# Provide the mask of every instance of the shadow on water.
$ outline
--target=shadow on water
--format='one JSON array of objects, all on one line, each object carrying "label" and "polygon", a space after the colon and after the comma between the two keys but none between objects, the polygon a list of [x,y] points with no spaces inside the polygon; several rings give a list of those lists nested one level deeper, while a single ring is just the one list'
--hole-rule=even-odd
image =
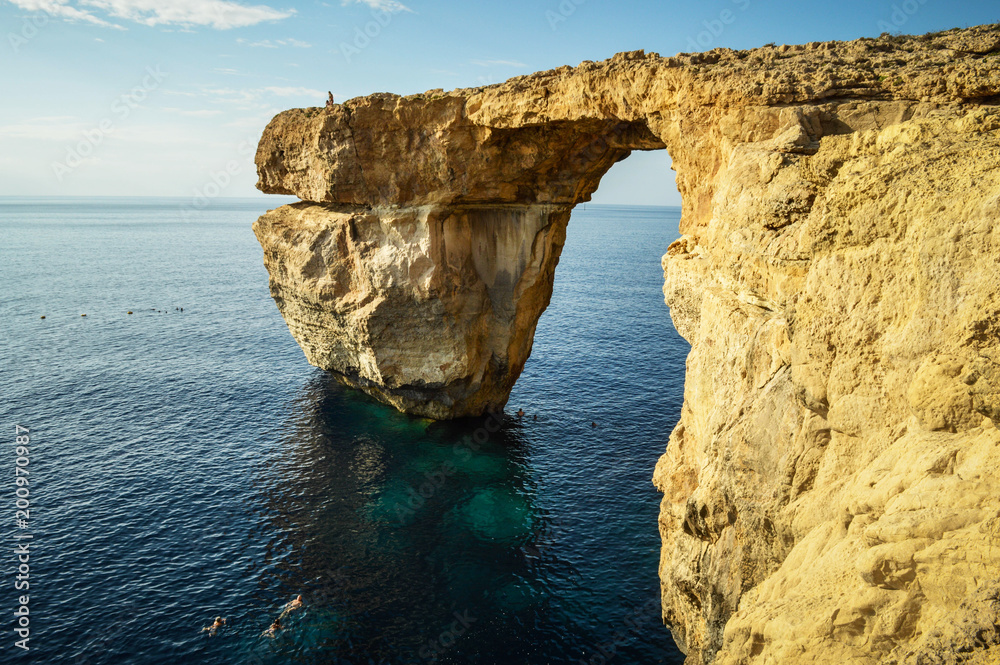
[{"label": "shadow on water", "polygon": [[567,661],[577,632],[565,607],[553,607],[552,579],[571,573],[571,566],[550,556],[551,520],[537,508],[526,443],[518,420],[505,416],[441,423],[405,416],[342,387],[325,374],[314,377],[297,398],[274,464],[260,469],[257,537],[268,539],[263,565],[247,572],[257,580],[258,605],[276,614],[282,601],[303,593],[306,610],[292,613],[277,639],[259,638],[248,647],[260,662],[494,662],[558,662],[538,650],[551,651]]}]

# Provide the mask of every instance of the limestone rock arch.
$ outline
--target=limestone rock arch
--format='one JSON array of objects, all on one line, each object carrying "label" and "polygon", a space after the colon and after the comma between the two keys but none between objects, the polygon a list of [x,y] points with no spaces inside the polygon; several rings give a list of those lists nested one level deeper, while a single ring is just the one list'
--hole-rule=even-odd
[{"label": "limestone rock arch", "polygon": [[1000,305],[1000,223],[1000,29],[985,26],[936,34],[660,57],[636,52],[517,78],[497,86],[409,96],[374,94],[333,107],[285,111],[267,126],[256,156],[262,192],[297,195],[302,202],[266,213],[254,225],[270,276],[271,294],[309,361],[397,408],[434,419],[467,416],[502,407],[530,352],[535,323],[548,303],[571,209],[589,198],[607,169],[634,150],[668,149],[684,204],[680,240],[664,250],[665,297],[678,331],[691,343],[683,412],[653,479],[664,494],[660,517],[664,618],[691,663],[839,662],[933,662],[942,649],[991,650],[1000,620],[1000,591],[964,581],[1000,578],[1000,429]]}]

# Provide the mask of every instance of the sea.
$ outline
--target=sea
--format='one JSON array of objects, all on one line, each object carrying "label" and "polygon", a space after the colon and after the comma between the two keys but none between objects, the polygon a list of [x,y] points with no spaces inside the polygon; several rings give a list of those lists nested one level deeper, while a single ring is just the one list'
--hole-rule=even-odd
[{"label": "sea", "polygon": [[[0,266],[2,337],[0,348],[0,539],[0,662],[92,665],[381,664],[678,664],[684,661],[659,617],[659,496],[650,479],[681,412],[687,343],[677,335],[662,297],[661,257],[678,234],[679,208],[587,205],[574,210],[550,305],[540,319],[531,356],[502,418],[436,422],[402,414],[340,384],[305,360],[268,293],[268,277],[250,224],[282,199],[222,199],[194,209],[187,198],[0,198]],[[301,594],[303,606],[287,613],[273,636],[266,633],[287,603]],[[214,635],[204,630],[217,616],[226,622]]]}]

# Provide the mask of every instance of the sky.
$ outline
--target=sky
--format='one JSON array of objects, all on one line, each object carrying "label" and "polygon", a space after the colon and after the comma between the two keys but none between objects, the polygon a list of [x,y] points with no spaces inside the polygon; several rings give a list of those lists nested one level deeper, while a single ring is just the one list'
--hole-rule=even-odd
[{"label": "sky", "polygon": [[[751,0],[534,0],[477,3],[452,0],[338,0],[327,2],[204,0],[0,0],[0,196],[128,196],[237,197],[257,195],[253,154],[263,128],[275,114],[287,108],[323,105],[330,90],[338,101],[375,92],[411,93],[498,83],[515,76],[640,49],[670,55],[719,47],[750,48],[771,42],[788,44],[877,36],[883,32],[913,34],[1000,21],[1000,4],[993,0],[844,0],[834,3]],[[636,153],[610,170],[593,199],[599,204],[680,205],[667,153]]]}]

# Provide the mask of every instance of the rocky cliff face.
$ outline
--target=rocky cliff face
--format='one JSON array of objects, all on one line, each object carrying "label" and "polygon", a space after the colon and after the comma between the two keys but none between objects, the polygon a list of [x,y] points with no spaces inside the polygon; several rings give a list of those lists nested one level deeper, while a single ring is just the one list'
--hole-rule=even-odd
[{"label": "rocky cliff face", "polygon": [[376,209],[358,206],[303,203],[272,210],[253,226],[264,249],[274,299],[310,363],[336,373],[340,380],[404,411],[439,419],[501,410],[530,353],[535,326],[552,293],[554,271],[564,242],[570,207],[553,205],[463,206],[399,206]]},{"label": "rocky cliff face", "polygon": [[683,413],[653,479],[664,494],[660,518],[664,617],[691,663],[896,663],[995,662],[1000,655],[1000,319],[1000,30],[995,26],[932,35],[662,57],[636,53],[513,79],[499,86],[413,96],[372,95],[335,108],[288,111],[274,118],[256,155],[262,191],[296,194],[306,202],[270,212],[256,223],[277,304],[310,361],[401,409],[438,418],[474,414],[503,404],[529,353],[535,323],[547,304],[570,209],[593,192],[604,172],[633,149],[668,149],[684,201],[681,238],[666,251],[664,292],[677,328],[691,343]]},{"label": "rocky cliff face", "polygon": [[875,117],[850,133],[823,137],[811,151],[794,156],[741,145],[741,168],[719,179],[712,219],[702,232],[674,243],[664,259],[667,299],[678,327],[691,342],[683,416],[654,475],[664,495],[661,518],[665,612],[695,662],[937,663],[959,646],[982,647],[998,642],[997,587],[983,591],[1000,573],[1000,431],[1000,297],[1000,115],[997,108],[917,108],[884,104],[898,121],[886,123]]}]

